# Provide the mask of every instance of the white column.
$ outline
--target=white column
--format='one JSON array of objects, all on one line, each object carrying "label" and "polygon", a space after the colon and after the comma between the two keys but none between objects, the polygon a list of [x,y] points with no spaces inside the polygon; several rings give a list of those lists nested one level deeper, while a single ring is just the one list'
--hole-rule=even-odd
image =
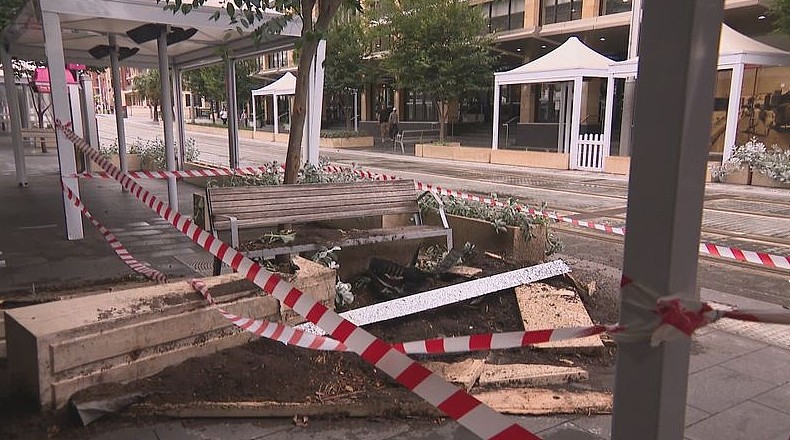
[{"label": "white column", "polygon": [[[631,152],[632,130],[633,122],[636,81],[635,77],[627,77],[624,85],[623,106],[621,122],[621,129],[619,149],[619,156],[629,156]],[[630,24],[629,36],[628,59],[632,59],[638,56],[639,41],[639,37],[642,14],[642,0],[632,0],[632,12]]]},{"label": "white column", "polygon": [[113,89],[113,93],[115,114],[118,146],[119,150],[119,161],[120,169],[124,172],[128,171],[126,154],[127,150],[126,145],[122,92],[120,82],[120,69],[118,59],[118,49],[115,35],[110,33],[109,37],[111,72],[111,80]]},{"label": "white column", "polygon": [[[169,75],[169,61],[167,57],[167,40],[168,26],[162,26],[157,43],[159,63],[160,83],[160,92],[161,114],[163,126],[167,171],[176,171],[173,125],[173,110],[172,99]],[[168,200],[169,208],[174,211],[178,211],[178,197],[177,182],[175,177],[167,177],[168,189]]]},{"label": "white column", "polygon": [[564,104],[564,114],[563,125],[564,129],[563,138],[563,153],[571,153],[571,139],[572,125],[570,122],[572,119],[572,115],[574,108],[573,102],[574,84],[573,82],[566,82],[562,92],[562,97]]},{"label": "white column", "polygon": [[238,168],[240,159],[239,156],[239,145],[238,122],[237,109],[236,86],[236,78],[235,59],[227,58],[225,65],[225,71],[226,91],[228,104],[227,113],[228,140],[229,146],[229,166],[232,168]]},{"label": "white column", "polygon": [[[88,75],[81,75],[80,79],[81,87],[81,100],[83,127],[83,131],[84,137],[91,147],[98,150],[99,144],[98,129],[95,114],[95,105],[93,93],[92,81]],[[91,170],[91,160],[84,154],[85,168],[86,172]]]},{"label": "white column", "polygon": [[279,95],[275,94],[271,96],[273,96],[274,126],[274,133],[275,135],[279,134],[279,123],[278,96]]},{"label": "white column", "polygon": [[728,103],[726,127],[724,142],[723,155],[722,162],[726,162],[732,155],[737,141],[737,128],[740,110],[740,101],[742,90],[744,71],[744,64],[738,63],[732,70],[731,80]]},{"label": "white column", "polygon": [[318,45],[315,56],[311,65],[310,72],[308,95],[308,110],[305,131],[307,141],[306,146],[307,150],[304,156],[310,164],[317,165],[319,161],[319,151],[320,137],[321,119],[323,104],[324,72],[323,66],[326,55],[326,40],[321,40]]},{"label": "white column", "polygon": [[72,125],[72,130],[78,135],[82,135],[84,132],[84,128],[82,116],[82,111],[81,107],[82,101],[79,84],[67,84],[67,88],[69,97],[69,102]]},{"label": "white column", "polygon": [[[653,327],[661,320],[655,312],[656,297],[669,295],[689,299],[699,298],[696,285],[706,163],[708,154],[716,75],[718,44],[723,15],[723,1],[697,0],[645,1],[641,37],[642,43],[636,97],[634,142],[631,163],[623,271],[623,276],[633,282],[622,288],[620,323],[628,328]],[[690,348],[690,337],[683,337],[651,347],[649,334],[630,340],[618,340],[612,440],[675,440],[683,438]],[[672,68],[666,68],[671,58]],[[666,32],[670,22],[672,31]]]},{"label": "white column", "polygon": [[582,93],[583,89],[583,80],[580,76],[574,79],[573,86],[572,113],[570,133],[570,169],[576,169],[577,165],[579,151],[578,150],[579,133],[580,133]]},{"label": "white column", "polygon": [[178,138],[179,144],[176,167],[180,170],[183,170],[184,166],[186,146],[187,137],[185,131],[184,105],[183,100],[182,73],[181,69],[174,66],[172,70],[173,93],[175,100],[174,106],[175,110],[175,116],[176,130],[178,134]]},{"label": "white column", "polygon": [[255,102],[255,95],[254,92],[251,96],[252,117],[253,125],[253,132],[257,132],[257,114]]},{"label": "white column", "polygon": [[498,148],[499,129],[500,119],[500,99],[501,87],[499,83],[495,79],[494,84],[494,96],[493,109],[492,146],[492,150],[497,150]]},{"label": "white column", "polygon": [[358,90],[354,89],[354,131],[357,132],[359,131],[359,121],[358,100]]},{"label": "white column", "polygon": [[603,156],[606,157],[610,155],[611,151],[611,145],[612,123],[613,118],[614,96],[615,80],[613,76],[609,76],[607,79],[607,83],[605,107],[604,126],[603,133],[604,141]]},{"label": "white column", "polygon": [[[45,41],[45,50],[51,85],[51,94],[54,118],[66,124],[71,121],[65,73],[65,63],[59,14],[42,11],[42,18]],[[67,176],[76,173],[76,163],[73,145],[60,130],[56,130],[60,171],[63,184],[70,188],[75,195],[79,198],[79,184],[77,178]],[[62,199],[64,205],[66,233],[69,240],[82,239],[84,235],[81,214],[80,210],[64,195]]]},{"label": "white column", "polygon": [[12,58],[8,53],[6,49],[6,41],[0,42],[0,55],[2,59],[4,78],[4,82],[8,106],[11,137],[13,146],[16,177],[19,186],[24,187],[28,186],[26,171],[26,166],[21,134],[21,122],[20,109],[17,88],[14,80],[15,76],[13,71]]}]

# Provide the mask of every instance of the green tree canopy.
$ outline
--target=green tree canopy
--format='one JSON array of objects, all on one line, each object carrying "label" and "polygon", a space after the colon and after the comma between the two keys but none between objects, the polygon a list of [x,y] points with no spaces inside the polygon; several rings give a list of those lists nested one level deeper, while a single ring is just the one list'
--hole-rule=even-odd
[{"label": "green tree canopy", "polygon": [[392,37],[391,47],[385,62],[395,77],[397,85],[402,88],[423,93],[434,101],[439,115],[441,138],[444,139],[449,109],[448,104],[469,91],[478,90],[490,84],[494,59],[491,51],[493,40],[485,31],[485,24],[481,15],[465,1],[455,0],[404,0],[390,6],[389,27]]},{"label": "green tree canopy", "polygon": [[160,104],[161,88],[159,71],[156,69],[149,69],[144,74],[134,77],[132,87],[133,85],[133,90],[137,96],[146,100],[149,104],[153,106],[154,112],[154,120],[158,122],[158,107]]}]

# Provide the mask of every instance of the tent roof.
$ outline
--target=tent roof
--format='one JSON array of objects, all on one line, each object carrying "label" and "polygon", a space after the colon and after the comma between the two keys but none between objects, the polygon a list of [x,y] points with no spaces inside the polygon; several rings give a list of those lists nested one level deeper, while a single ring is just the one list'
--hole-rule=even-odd
[{"label": "tent roof", "polygon": [[[728,69],[739,64],[744,64],[766,66],[779,66],[790,65],[790,53],[760,42],[746,36],[723,24],[720,37],[718,65],[718,69]],[[632,76],[636,74],[638,67],[638,57],[619,62],[610,64],[611,72],[616,76]]]},{"label": "tent roof", "polygon": [[539,58],[509,71],[496,73],[494,81],[498,84],[517,84],[560,81],[565,81],[580,77],[607,77],[609,73],[609,66],[612,60],[600,54],[587,46],[576,37],[570,37],[567,41],[555,49]]},{"label": "tent roof", "polygon": [[252,91],[253,96],[270,95],[291,95],[295,93],[296,81],[296,77],[290,72],[286,72],[284,75],[274,82],[266,86]]},{"label": "tent roof", "polygon": [[[41,17],[43,13],[55,12],[60,18],[65,61],[94,66],[108,66],[109,56],[97,59],[88,54],[91,48],[108,44],[108,35],[116,35],[119,47],[140,48],[136,54],[122,61],[121,65],[145,68],[158,68],[157,40],[137,44],[127,35],[127,31],[152,23],[197,30],[193,36],[176,44],[168,45],[167,52],[173,66],[188,68],[221,62],[221,53],[217,50],[220,46],[235,58],[239,59],[257,55],[269,50],[282,50],[291,46],[300,33],[301,22],[293,20],[277,35],[257,47],[250,35],[251,30],[244,29],[241,36],[225,15],[216,21],[211,19],[213,13],[221,10],[217,7],[207,4],[185,15],[164,10],[163,4],[152,0],[84,0],[74,1],[52,0],[29,0],[20,12],[4,31],[4,36],[9,45],[9,54],[23,60],[45,60],[43,27]],[[267,10],[264,20],[282,15],[272,10]]]}]

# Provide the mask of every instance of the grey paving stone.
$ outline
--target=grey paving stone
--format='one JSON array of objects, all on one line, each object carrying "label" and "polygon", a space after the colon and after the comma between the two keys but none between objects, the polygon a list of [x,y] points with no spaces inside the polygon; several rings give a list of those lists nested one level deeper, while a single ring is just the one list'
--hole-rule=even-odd
[{"label": "grey paving stone", "polygon": [[774,347],[767,347],[749,354],[721,364],[720,366],[729,369],[779,385],[790,382],[790,351]]},{"label": "grey paving stone", "polygon": [[151,427],[142,427],[138,428],[127,428],[106,432],[98,436],[93,437],[89,440],[160,440]]},{"label": "grey paving stone", "polygon": [[603,438],[607,439],[611,437],[611,425],[612,419],[611,415],[599,415],[595,416],[586,416],[580,417],[573,421],[573,424],[594,434]]},{"label": "grey paving stone", "polygon": [[566,422],[561,425],[540,433],[540,435],[543,440],[602,440],[603,438],[575,425],[573,422]]},{"label": "grey paving stone", "polygon": [[772,389],[776,385],[721,367],[715,366],[691,375],[689,381],[687,403],[708,413],[717,413]]},{"label": "grey paving stone", "polygon": [[521,425],[531,432],[539,433],[562,424],[573,420],[577,418],[577,416],[563,416],[523,416],[515,417]]},{"label": "grey paving stone", "polygon": [[690,426],[710,416],[711,414],[689,405],[686,406],[685,422],[685,426]]},{"label": "grey paving stone", "polygon": [[719,331],[713,331],[703,334],[693,336],[693,347],[690,362],[689,371],[693,373],[736,358],[746,354],[766,347],[766,344],[735,336],[731,334]]},{"label": "grey paving stone", "polygon": [[[313,440],[317,439],[326,440],[387,440],[401,438],[414,438],[408,423],[387,420],[374,423],[364,420],[357,420],[351,419],[342,421],[342,423],[335,423],[320,421],[310,421],[307,426],[301,427],[292,426],[289,430],[274,432],[259,439],[265,440]],[[471,440],[475,437],[466,437]],[[435,437],[439,439],[443,437]]]},{"label": "grey paving stone", "polygon": [[193,433],[186,429],[180,421],[174,421],[176,422],[162,423],[158,424],[152,427],[157,439],[180,440],[202,440],[196,433]]},{"label": "grey paving stone", "polygon": [[[790,383],[783,386],[778,387],[765,393],[755,397],[752,400],[782,412],[790,414]],[[789,366],[785,368],[790,368]]]},{"label": "grey paving stone", "polygon": [[186,424],[188,430],[202,440],[250,440],[264,438],[272,434],[288,430],[293,427],[288,421],[266,419],[254,422],[242,421],[233,421],[201,420],[190,422]]},{"label": "grey paving stone", "polygon": [[749,401],[740,404],[713,416],[687,429],[685,433],[686,437],[691,440],[740,440],[763,439],[786,439],[790,433],[790,415],[781,413],[771,408]]}]

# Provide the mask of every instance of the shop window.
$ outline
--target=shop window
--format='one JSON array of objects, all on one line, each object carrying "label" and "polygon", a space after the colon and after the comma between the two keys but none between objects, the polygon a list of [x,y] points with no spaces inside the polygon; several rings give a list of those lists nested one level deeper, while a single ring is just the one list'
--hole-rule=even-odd
[{"label": "shop window", "polygon": [[602,10],[600,15],[605,15],[623,12],[631,11],[632,7],[632,0],[604,0],[601,4]]},{"label": "shop window", "polygon": [[542,5],[541,24],[547,24],[563,22],[574,20],[577,20],[581,18],[582,5],[582,0],[542,0]]}]

